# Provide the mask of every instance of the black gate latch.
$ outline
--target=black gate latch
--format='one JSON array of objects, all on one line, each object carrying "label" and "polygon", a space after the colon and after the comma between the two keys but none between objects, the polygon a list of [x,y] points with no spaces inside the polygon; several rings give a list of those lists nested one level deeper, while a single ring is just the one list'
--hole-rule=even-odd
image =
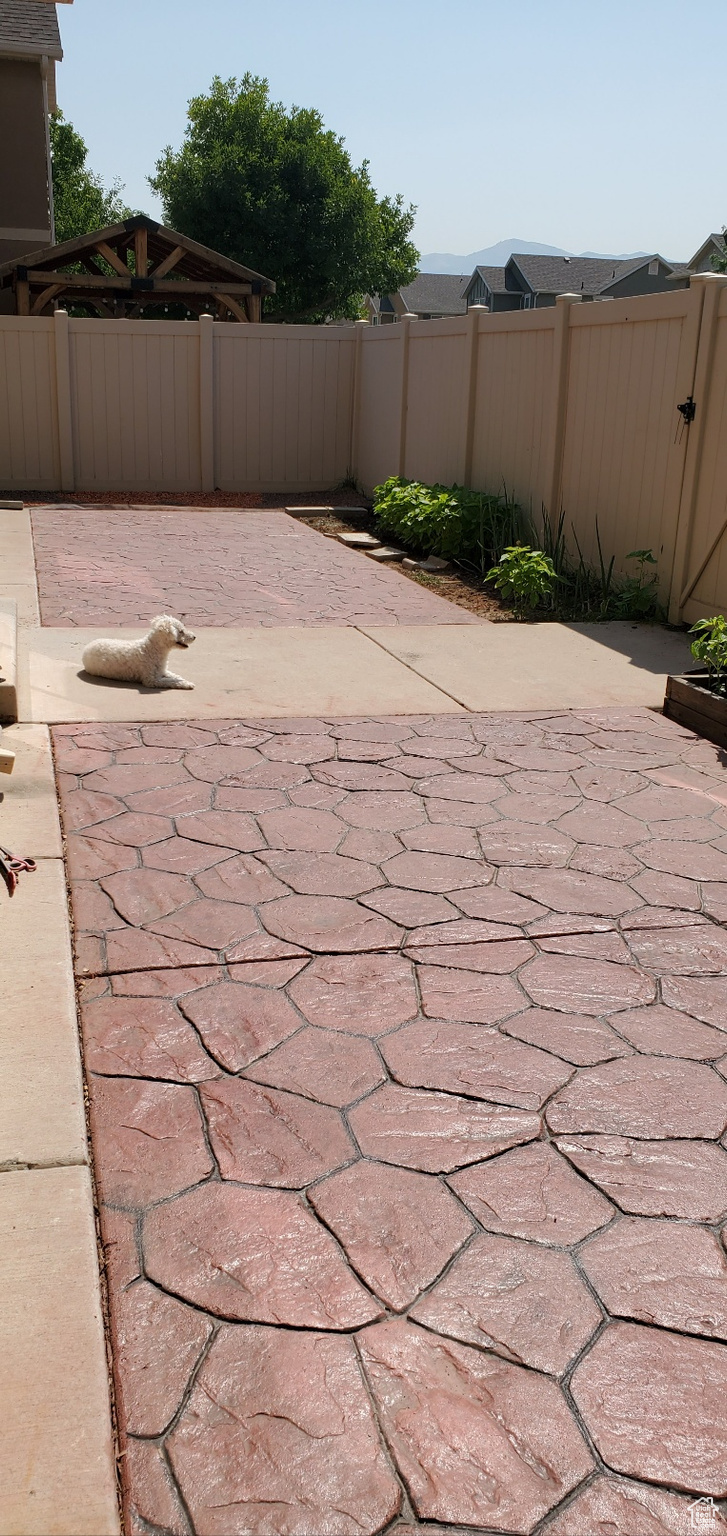
[{"label": "black gate latch", "polygon": [[685,401],[677,405],[677,409],[681,414],[685,424],[689,424],[694,420],[696,411],[696,405],[691,393]]}]

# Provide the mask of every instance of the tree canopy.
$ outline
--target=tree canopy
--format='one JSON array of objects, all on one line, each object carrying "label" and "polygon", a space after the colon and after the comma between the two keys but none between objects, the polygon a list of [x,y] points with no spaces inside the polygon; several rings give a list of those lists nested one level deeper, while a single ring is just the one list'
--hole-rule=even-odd
[{"label": "tree canopy", "polygon": [[120,221],[130,214],[120,195],[122,184],[116,181],[108,188],[87,166],[88,149],[83,139],[70,123],[65,121],[61,112],[57,110],[50,119],[50,130],[56,243],[60,243]]},{"label": "tree canopy", "polygon": [[723,255],[713,254],[711,260],[712,270],[723,274],[727,273],[727,226],[723,226],[722,232],[725,242],[725,251]]},{"label": "tree canopy", "polygon": [[409,238],[416,211],[399,196],[378,198],[370,180],[368,162],[355,169],[340,137],[325,128],[319,112],[271,102],[267,80],[248,74],[240,80],[215,78],[209,92],[190,101],[185,139],[179,151],[167,146],[148,182],[161,199],[168,225],[276,280],[277,294],[265,300],[266,315],[278,319],[310,323],[332,317],[357,317],[364,293],[393,291],[414,278],[419,254]]}]

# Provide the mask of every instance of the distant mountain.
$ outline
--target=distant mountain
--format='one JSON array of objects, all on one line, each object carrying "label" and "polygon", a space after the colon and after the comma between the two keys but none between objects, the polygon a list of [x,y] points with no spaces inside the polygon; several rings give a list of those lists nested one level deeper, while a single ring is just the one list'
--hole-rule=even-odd
[{"label": "distant mountain", "polygon": [[[505,266],[512,253],[559,256],[573,256],[575,252],[532,241],[511,238],[500,241],[489,247],[463,256],[450,253],[427,253],[420,258],[420,272],[445,273],[456,275],[470,275],[477,265]],[[650,253],[642,252],[634,252],[613,257],[608,254],[602,259],[625,260]],[[588,257],[599,256],[603,254],[589,251],[578,254]]]}]

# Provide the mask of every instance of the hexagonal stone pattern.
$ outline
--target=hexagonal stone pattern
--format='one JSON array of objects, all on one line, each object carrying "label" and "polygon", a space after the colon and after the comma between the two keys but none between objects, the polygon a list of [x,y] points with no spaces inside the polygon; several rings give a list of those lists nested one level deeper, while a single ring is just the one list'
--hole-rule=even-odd
[{"label": "hexagonal stone pattern", "polygon": [[363,1332],[360,1339],[362,1358],[395,1461],[405,1479],[418,1517],[507,1531],[530,1529],[593,1469],[592,1459],[556,1384],[491,1355],[427,1333],[404,1321],[383,1324]]},{"label": "hexagonal stone pattern", "polygon": [[306,1328],[349,1329],[375,1317],[381,1310],[350,1272],[333,1240],[294,1194],[281,1191],[248,1189],[214,1182],[188,1192],[180,1201],[157,1205],[146,1217],[142,1242],[148,1277],[217,1317],[261,1321]]},{"label": "hexagonal stone pattern", "polygon": [[628,1218],[621,1221],[586,1246],[581,1253],[581,1265],[611,1315],[714,1338],[727,1340],[727,1256],[713,1233],[697,1226],[681,1226],[671,1222]]},{"label": "hexagonal stone pattern", "polygon": [[224,1179],[273,1187],[301,1188],[350,1159],[355,1153],[338,1113],[334,1108],[314,1103],[298,1094],[283,1092],[254,1082],[226,1079],[214,1085],[206,1084],[202,1102],[212,1147]]},{"label": "hexagonal stone pattern", "polygon": [[597,1229],[609,1223],[614,1213],[613,1207],[601,1193],[576,1175],[564,1158],[560,1157],[552,1145],[538,1141],[515,1149],[489,1163],[472,1167],[452,1176],[450,1184],[486,1229],[560,1247],[572,1246]]},{"label": "hexagonal stone pattern", "polygon": [[547,1527],[548,1536],[618,1536],[673,1536],[685,1536],[695,1530],[703,1532],[703,1536],[726,1536],[727,1520],[713,1501],[693,1509],[694,1501],[687,1496],[670,1493],[658,1488],[609,1475],[598,1477],[565,1508]]},{"label": "hexagonal stone pattern", "polygon": [[336,1532],[343,1536],[373,1536],[398,1513],[402,1492],[386,1457],[351,1340],[318,1333],[294,1334],[260,1326],[243,1330],[224,1329],[206,1359],[185,1410],[168,1443],[171,1462],[197,1529],[219,1536],[267,1536],[271,1531]]},{"label": "hexagonal stone pattern", "polygon": [[370,1162],[361,1162],[320,1184],[310,1192],[310,1203],[339,1239],[357,1273],[361,1275],[372,1290],[392,1309],[400,1312],[430,1285],[475,1227],[473,1222],[438,1180],[419,1173]]},{"label": "hexagonal stone pattern", "polygon": [[600,1323],[603,1316],[577,1273],[571,1257],[512,1238],[483,1235],[475,1240],[430,1293],[413,1307],[410,1315],[436,1332],[492,1350],[515,1362],[560,1376]]},{"label": "hexagonal stone pattern", "polygon": [[[216,1536],[501,1531],[528,1536],[686,1536],[689,1498],[727,1493],[723,1451],[727,1189],[727,776],[716,752],[649,710],[607,710],[503,715],[64,726],[53,729],[70,880],[123,1457],[121,1463],[129,1536],[151,1529],[189,1536],[189,1523]],[[572,1402],[606,1465],[595,1471]],[[727,1529],[716,1505],[707,1536]]]},{"label": "hexagonal stone pattern", "polygon": [[724,1405],[727,1392],[727,1350],[721,1345],[635,1324],[615,1322],[601,1335],[588,1355],[577,1366],[571,1382],[572,1394],[596,1445],[607,1464],[616,1471],[697,1494],[725,1497],[727,1493],[727,1443],[724,1432]]}]

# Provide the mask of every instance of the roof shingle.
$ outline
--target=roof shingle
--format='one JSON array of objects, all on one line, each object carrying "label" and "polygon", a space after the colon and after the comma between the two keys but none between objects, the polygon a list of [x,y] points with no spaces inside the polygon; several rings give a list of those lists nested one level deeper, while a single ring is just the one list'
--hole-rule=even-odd
[{"label": "roof shingle", "polygon": [[631,263],[626,263],[610,258],[573,258],[513,253],[510,261],[515,264],[533,291],[540,293],[564,293],[569,292],[595,294],[607,283],[617,276],[620,267],[630,268]]},{"label": "roof shingle", "polygon": [[419,273],[412,283],[401,288],[400,292],[409,312],[419,314],[453,315],[466,313],[465,290],[469,282],[469,276],[455,276],[447,274]]},{"label": "roof shingle", "polygon": [[0,0],[0,54],[24,57],[46,56],[56,60],[62,59],[63,55],[55,5],[43,0]]}]

